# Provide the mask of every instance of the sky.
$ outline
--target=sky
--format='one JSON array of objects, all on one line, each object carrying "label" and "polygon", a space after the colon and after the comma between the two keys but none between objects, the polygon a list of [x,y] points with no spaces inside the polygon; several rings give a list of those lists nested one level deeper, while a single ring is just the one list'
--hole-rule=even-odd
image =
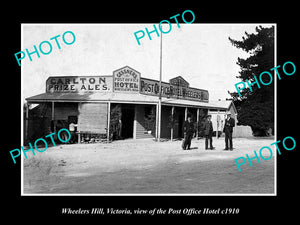
[{"label": "sky", "polygon": [[[52,52],[47,55],[40,54],[40,58],[35,54],[31,55],[32,61],[26,56],[21,62],[21,67],[23,99],[45,92],[46,79],[50,76],[66,76],[111,75],[113,71],[127,65],[140,72],[142,77],[159,80],[160,66],[160,38],[155,33],[151,33],[152,41],[148,38],[147,33],[140,41],[142,45],[138,45],[134,33],[142,29],[146,33],[145,28],[147,27],[149,31],[153,30],[153,24],[22,24],[21,51],[26,49],[30,52],[34,51],[34,45],[38,48],[41,42],[48,41],[52,44]],[[238,57],[245,58],[249,56],[246,52],[233,46],[228,39],[228,36],[236,40],[241,40],[245,33],[254,33],[257,26],[269,27],[273,24],[186,24],[182,22],[179,29],[175,22],[170,32],[162,36],[162,81],[168,82],[172,77],[181,76],[193,87],[208,90],[209,94],[209,100],[224,100],[231,97],[226,91],[235,91],[234,84],[241,81],[236,78],[240,69],[236,63]],[[77,39],[72,45],[66,45],[62,40],[62,35],[67,31],[72,31]],[[49,40],[58,35],[60,50],[54,40]],[[163,27],[164,32],[169,29],[169,25],[164,22]],[[73,37],[66,34],[66,41],[71,42]],[[48,52],[47,44],[43,44],[43,51]]]}]

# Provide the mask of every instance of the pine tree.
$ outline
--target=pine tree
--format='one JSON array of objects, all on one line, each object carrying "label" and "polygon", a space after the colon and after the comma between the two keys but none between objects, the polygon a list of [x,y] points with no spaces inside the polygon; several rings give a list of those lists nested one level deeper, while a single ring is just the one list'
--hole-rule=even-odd
[{"label": "pine tree", "polygon": [[[233,100],[238,112],[238,118],[239,125],[250,125],[254,134],[262,136],[267,134],[268,129],[271,128],[274,130],[274,79],[272,83],[266,86],[261,85],[260,89],[256,84],[252,86],[252,93],[248,87],[241,91],[242,96],[240,98],[237,92],[229,93],[233,99]],[[251,55],[247,59],[238,58],[237,63],[241,69],[237,78],[241,79],[244,83],[248,78],[249,82],[254,82],[254,76],[258,77],[263,71],[267,71],[273,74],[273,79],[275,74],[269,70],[274,67],[274,26],[267,28],[263,28],[261,25],[255,28],[256,33],[252,34],[245,33],[246,37],[242,37],[242,41],[233,40],[233,39],[229,37],[230,42],[236,47],[242,49]],[[266,83],[270,82],[268,76],[262,76],[262,80]]]}]

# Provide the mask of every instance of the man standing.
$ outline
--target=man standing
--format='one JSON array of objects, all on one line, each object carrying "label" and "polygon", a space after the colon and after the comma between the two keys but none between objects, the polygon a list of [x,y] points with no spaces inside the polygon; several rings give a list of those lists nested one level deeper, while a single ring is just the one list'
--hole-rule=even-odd
[{"label": "man standing", "polygon": [[69,129],[71,136],[70,142],[71,144],[75,143],[76,134],[75,133],[75,127],[77,127],[77,124],[74,123],[74,121],[71,121],[70,125],[69,123]]},{"label": "man standing", "polygon": [[210,144],[210,148],[211,150],[215,149],[212,144],[213,127],[211,119],[211,115],[207,115],[207,119],[204,124],[204,128],[205,140],[205,150],[208,150],[208,139]]},{"label": "man standing", "polygon": [[192,139],[195,131],[193,122],[191,120],[191,115],[189,115],[188,114],[187,119],[184,123],[183,127],[184,133],[184,141],[182,145],[183,150],[187,150],[186,149],[190,150],[191,142]]},{"label": "man standing", "polygon": [[[225,122],[223,132],[225,132],[225,149],[223,150],[227,150],[230,149],[232,152],[233,148],[232,137],[233,128],[235,125],[235,121],[232,117],[231,119],[231,113],[229,112],[226,113],[227,119],[226,117]],[[229,149],[228,147],[228,140],[229,141]]]}]

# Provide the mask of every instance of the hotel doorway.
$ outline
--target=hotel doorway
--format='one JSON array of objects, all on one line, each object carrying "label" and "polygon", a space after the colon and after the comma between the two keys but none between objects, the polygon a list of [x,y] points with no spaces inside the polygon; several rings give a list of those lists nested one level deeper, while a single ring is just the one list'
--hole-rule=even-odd
[{"label": "hotel doorway", "polygon": [[121,112],[122,130],[121,128],[122,137],[123,139],[132,138],[133,138],[133,131],[134,121],[135,109],[135,105],[131,104],[121,104]]}]

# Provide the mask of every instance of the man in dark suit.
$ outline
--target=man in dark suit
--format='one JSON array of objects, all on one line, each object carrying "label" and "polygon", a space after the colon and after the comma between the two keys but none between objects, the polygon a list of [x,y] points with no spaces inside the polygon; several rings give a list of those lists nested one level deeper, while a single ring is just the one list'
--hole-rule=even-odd
[{"label": "man in dark suit", "polygon": [[[229,148],[232,152],[233,148],[232,137],[233,128],[235,125],[235,121],[232,117],[231,119],[231,114],[229,111],[227,114],[226,112],[227,119],[226,117],[223,131],[225,134],[225,149],[223,150],[228,150]],[[229,141],[229,145],[228,147],[228,143]]]},{"label": "man in dark suit", "polygon": [[210,144],[210,149],[212,150],[215,148],[212,145],[212,139],[213,131],[213,127],[211,119],[211,115],[207,115],[207,119],[204,124],[204,128],[205,142],[205,150],[208,150],[208,139]]},{"label": "man in dark suit", "polygon": [[182,146],[183,150],[187,150],[186,149],[190,150],[191,142],[192,139],[195,131],[193,122],[191,120],[191,115],[188,115],[187,119],[184,123],[183,126],[184,136],[184,140]]}]

